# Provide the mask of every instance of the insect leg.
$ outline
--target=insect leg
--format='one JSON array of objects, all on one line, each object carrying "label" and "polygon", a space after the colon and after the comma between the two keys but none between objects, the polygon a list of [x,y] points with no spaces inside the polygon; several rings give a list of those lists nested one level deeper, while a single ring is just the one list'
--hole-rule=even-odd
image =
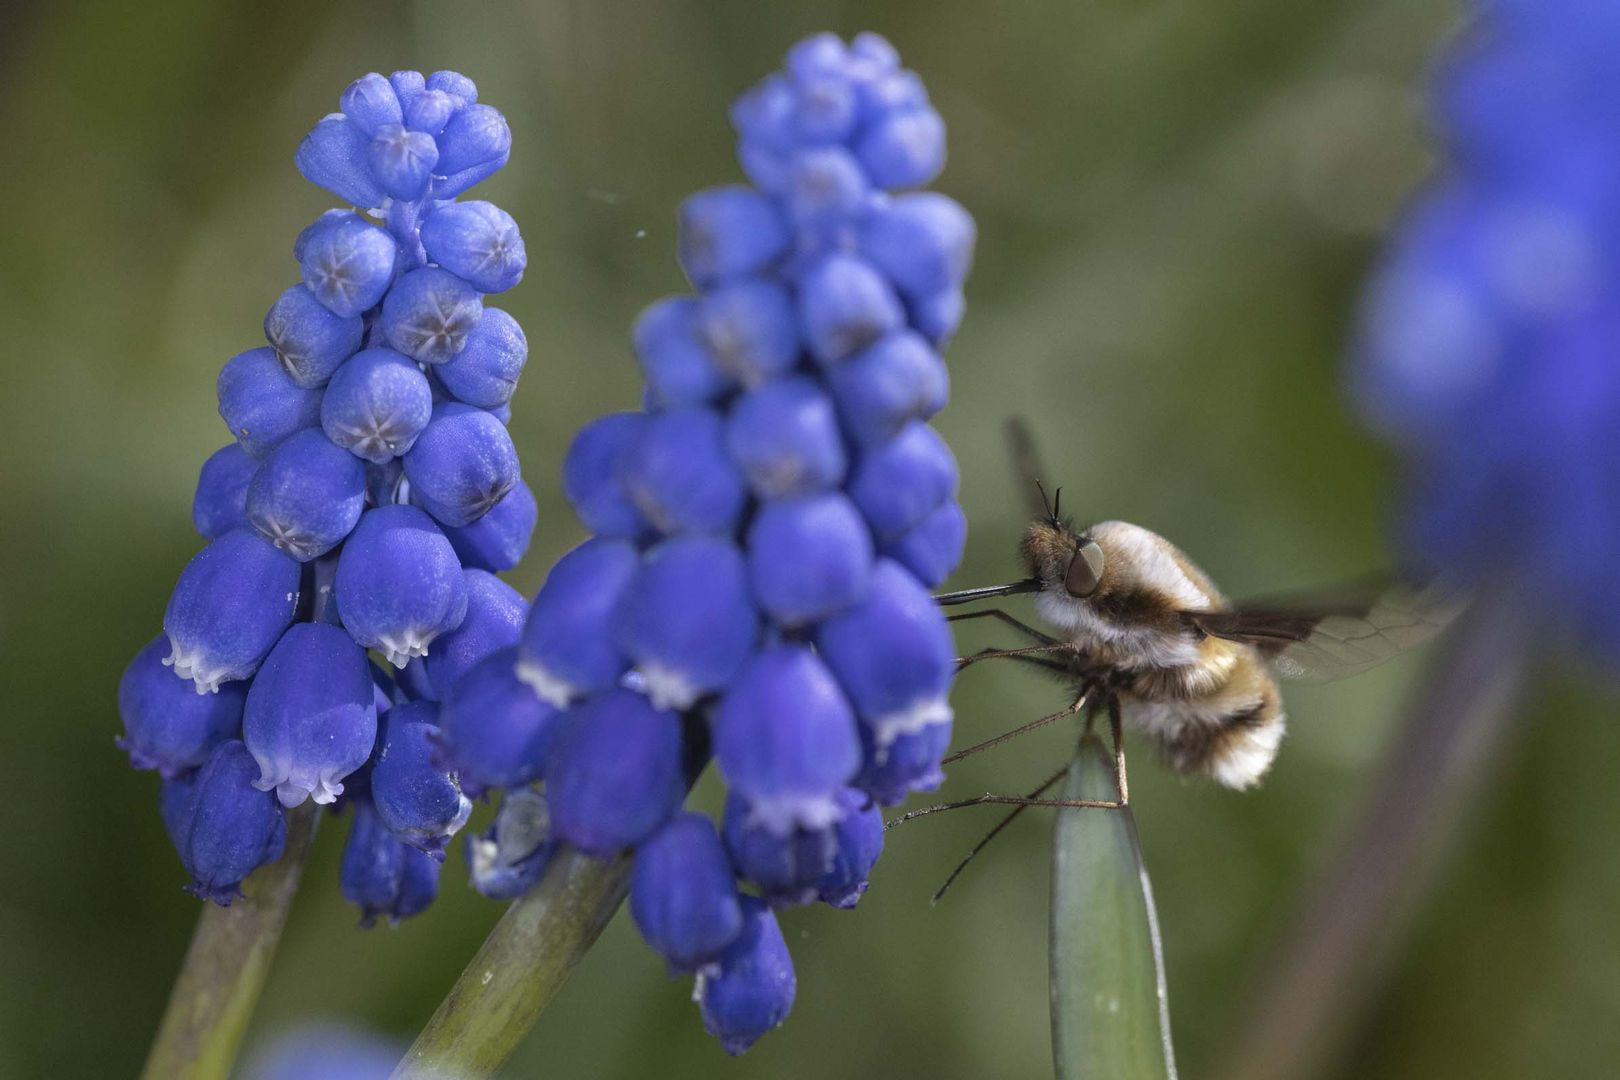
[{"label": "insect leg", "polygon": [[1092,688],[1087,684],[1073,703],[1062,710],[1039,718],[985,741],[956,752],[944,758],[940,764],[948,765],[972,755],[992,748],[1020,735],[1036,730],[1065,717],[1073,715],[1085,709]]},{"label": "insect leg", "polygon": [[[953,870],[945,881],[933,895],[930,901],[931,905],[938,904],[946,892],[965,869],[986,846],[1021,814],[1027,809],[1027,805],[1020,805],[1011,810],[983,837],[978,841],[968,854]],[[1037,798],[1064,776],[1068,766],[1063,766],[1028,794],[1028,798]]]},{"label": "insect leg", "polygon": [[1123,809],[1124,804],[1116,800],[1093,800],[1047,799],[986,793],[978,797],[921,808],[911,811],[884,824],[886,830],[911,820],[939,812],[981,805],[1002,805],[1070,808]]},{"label": "insect leg", "polygon": [[1115,778],[1119,805],[1124,806],[1129,804],[1125,752],[1123,738],[1122,709],[1118,694],[1109,695],[1107,704],[1113,753]]},{"label": "insect leg", "polygon": [[1003,609],[991,608],[947,616],[947,622],[965,621],[977,618],[994,618],[1010,626],[1035,641],[1044,644],[1056,643],[1056,639],[1012,616]]},{"label": "insect leg", "polygon": [[967,656],[956,658],[956,670],[959,672],[979,661],[995,658],[1023,658],[1048,653],[1065,652],[1072,653],[1076,651],[1070,642],[1054,642],[1049,644],[1045,644],[1015,649],[986,648]]}]

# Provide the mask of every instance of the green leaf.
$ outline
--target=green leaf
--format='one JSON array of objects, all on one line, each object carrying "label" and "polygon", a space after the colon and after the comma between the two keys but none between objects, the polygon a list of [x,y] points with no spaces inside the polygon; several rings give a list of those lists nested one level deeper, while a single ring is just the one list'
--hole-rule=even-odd
[{"label": "green leaf", "polygon": [[[1176,1073],[1169,1029],[1168,1002],[1157,917],[1132,814],[1128,809],[1059,809],[1054,829],[1050,947],[1051,1010],[1054,1063],[1058,1080],[1136,1080],[1141,1077],[1174,1080]],[[1112,800],[1116,797],[1112,757],[1100,739],[1088,734],[1082,741],[1065,783],[1064,799]]]}]

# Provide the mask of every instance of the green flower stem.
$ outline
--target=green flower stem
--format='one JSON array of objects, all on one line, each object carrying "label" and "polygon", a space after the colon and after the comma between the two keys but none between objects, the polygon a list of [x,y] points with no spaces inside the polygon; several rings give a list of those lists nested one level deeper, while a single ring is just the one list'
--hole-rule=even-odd
[{"label": "green flower stem", "polygon": [[252,873],[242,884],[243,896],[227,907],[205,904],[142,1075],[147,1080],[208,1080],[228,1077],[277,947],[318,824],[318,807],[309,802],[288,812],[286,849],[281,859]]},{"label": "green flower stem", "polygon": [[551,862],[537,885],[508,909],[417,1038],[392,1076],[397,1080],[448,1078],[468,1080],[493,1076],[536,1022],[538,1017],[613,916],[627,893],[631,862],[627,857],[600,861],[565,847]]}]

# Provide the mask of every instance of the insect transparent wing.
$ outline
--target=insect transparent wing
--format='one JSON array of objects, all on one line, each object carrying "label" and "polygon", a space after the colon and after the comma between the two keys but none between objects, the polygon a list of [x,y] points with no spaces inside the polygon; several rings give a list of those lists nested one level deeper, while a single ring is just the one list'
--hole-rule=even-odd
[{"label": "insect transparent wing", "polygon": [[1378,595],[1373,601],[1360,603],[1278,604],[1220,612],[1185,612],[1188,623],[1207,634],[1252,645],[1265,655],[1278,675],[1295,680],[1326,681],[1361,673],[1433,638],[1462,610],[1466,602],[1457,592],[1433,587],[1420,590],[1397,586]]}]

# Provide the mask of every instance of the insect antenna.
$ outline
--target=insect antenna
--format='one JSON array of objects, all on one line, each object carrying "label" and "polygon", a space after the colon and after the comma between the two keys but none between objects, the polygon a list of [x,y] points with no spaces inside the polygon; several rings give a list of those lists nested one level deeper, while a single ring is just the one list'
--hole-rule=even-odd
[{"label": "insect antenna", "polygon": [[[965,869],[990,843],[1000,833],[1028,808],[1028,803],[1015,807],[978,841],[970,851],[952,871],[930,899],[930,906],[937,905]],[[1034,799],[1042,795],[1066,773],[1068,766],[1064,766],[1055,772],[1041,784],[1029,793],[1028,798]]]},{"label": "insect antenna", "polygon": [[1037,477],[1032,480],[1040,496],[1041,504],[1040,511],[1046,519],[1055,523],[1057,521],[1056,510],[1040,479]]},{"label": "insect antenna", "polygon": [[[1039,479],[1046,474],[1031,429],[1023,417],[1013,416],[1006,420],[1004,430],[1014,474],[1015,489],[1025,492],[1030,516],[1043,515],[1049,520],[1052,516],[1052,509],[1048,504]],[[1035,493],[1029,490],[1033,482]]]}]

